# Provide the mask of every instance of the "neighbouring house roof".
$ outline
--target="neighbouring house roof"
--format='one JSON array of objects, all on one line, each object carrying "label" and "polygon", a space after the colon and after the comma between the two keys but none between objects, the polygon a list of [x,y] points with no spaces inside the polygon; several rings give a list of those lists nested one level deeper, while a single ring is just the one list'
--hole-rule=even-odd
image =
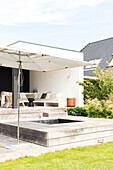
[{"label": "neighbouring house roof", "polygon": [[[113,37],[111,38],[110,38],[94,42],[90,43],[84,47],[84,48],[80,51],[84,53],[84,59],[85,61],[89,61],[96,64],[98,66],[102,69],[107,67],[107,65],[106,61],[111,62],[113,55]],[[93,66],[89,67],[91,66],[86,66],[84,70],[84,76],[94,76],[93,72],[95,69],[95,67]]]}]

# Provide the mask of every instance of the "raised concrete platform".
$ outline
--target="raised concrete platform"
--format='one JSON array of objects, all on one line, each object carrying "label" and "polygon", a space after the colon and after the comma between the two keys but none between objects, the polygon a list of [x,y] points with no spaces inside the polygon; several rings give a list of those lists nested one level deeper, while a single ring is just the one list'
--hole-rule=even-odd
[{"label": "raised concrete platform", "polygon": [[[76,122],[57,124],[51,124],[53,125],[39,123],[33,122],[41,119],[34,119],[26,121],[21,121],[20,124],[20,139],[33,143],[41,145],[48,147],[58,146],[62,145],[73,144],[79,146],[79,144],[82,145],[87,145],[96,144],[113,140],[113,120],[107,119],[102,119],[88,118],[82,117],[69,116],[60,118],[61,119],[65,119],[79,121],[81,122]],[[4,123],[0,123],[0,133],[3,134],[11,136],[16,138],[17,132],[17,122],[6,122]],[[43,118],[43,120],[48,120],[51,118]]]}]

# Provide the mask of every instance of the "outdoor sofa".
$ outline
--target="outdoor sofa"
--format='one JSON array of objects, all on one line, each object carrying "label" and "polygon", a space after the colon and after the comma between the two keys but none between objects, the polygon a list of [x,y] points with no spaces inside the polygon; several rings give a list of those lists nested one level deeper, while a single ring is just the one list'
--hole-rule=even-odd
[{"label": "outdoor sofa", "polygon": [[[32,95],[34,96],[34,106],[52,107],[65,107],[65,100],[61,95],[61,93],[53,93],[49,92],[47,93],[20,93],[20,105],[24,106],[28,106],[29,101],[28,100],[27,96]],[[12,93],[10,92],[5,92],[1,94],[1,107],[11,107],[12,103]]]}]

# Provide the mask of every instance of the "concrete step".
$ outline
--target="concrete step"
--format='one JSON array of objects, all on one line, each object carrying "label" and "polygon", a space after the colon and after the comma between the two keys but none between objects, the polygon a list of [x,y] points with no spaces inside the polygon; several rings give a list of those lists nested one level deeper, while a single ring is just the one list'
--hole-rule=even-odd
[{"label": "concrete step", "polygon": [[[6,121],[11,120],[17,120],[18,119],[18,115],[16,114],[12,114],[8,115],[0,115],[0,120],[8,120]],[[20,114],[20,119],[31,118],[39,118],[40,117],[40,113],[35,113],[31,114],[27,113],[29,114]]]},{"label": "concrete step", "polygon": [[[34,107],[23,107],[25,108],[20,108],[20,113],[25,113],[23,114],[30,113],[35,113],[39,112],[37,113],[42,112],[51,112],[49,111],[55,112],[59,112],[57,111],[61,112],[66,110],[66,108],[51,107],[44,107],[46,108],[42,107],[38,107],[40,108]],[[14,109],[10,108],[4,109],[5,108],[2,109],[1,107],[0,111],[0,115],[5,114],[17,114],[18,113],[18,109]]]},{"label": "concrete step", "polygon": [[[66,116],[67,114],[64,110],[66,109],[64,108],[26,108],[24,109],[20,109],[20,119],[29,118],[35,118],[44,117],[42,116],[47,117],[54,117],[58,116],[58,117],[62,116]],[[1,110],[0,108],[0,120],[12,120],[12,119],[16,120],[18,117],[18,110],[16,109],[3,109]],[[44,114],[45,113],[47,114]]]},{"label": "concrete step", "polygon": [[43,117],[59,117],[63,116],[63,117],[68,115],[67,112],[43,112]]}]

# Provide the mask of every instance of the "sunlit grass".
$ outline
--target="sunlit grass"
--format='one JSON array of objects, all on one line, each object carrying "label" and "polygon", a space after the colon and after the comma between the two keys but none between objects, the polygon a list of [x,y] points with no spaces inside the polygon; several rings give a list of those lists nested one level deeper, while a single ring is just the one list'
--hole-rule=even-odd
[{"label": "sunlit grass", "polygon": [[77,169],[78,170],[94,170],[92,169],[99,170],[113,170],[113,142],[109,142],[109,143],[102,144],[93,146],[79,147],[71,149],[66,149],[61,151],[57,151],[53,153],[49,153],[41,155],[37,157],[30,157],[20,158],[16,160],[12,160],[4,162],[5,163],[0,163],[0,170],[33,170],[31,169],[40,170],[48,170],[46,169],[53,170],[57,169],[62,170],[69,170],[67,169],[73,170]]}]

